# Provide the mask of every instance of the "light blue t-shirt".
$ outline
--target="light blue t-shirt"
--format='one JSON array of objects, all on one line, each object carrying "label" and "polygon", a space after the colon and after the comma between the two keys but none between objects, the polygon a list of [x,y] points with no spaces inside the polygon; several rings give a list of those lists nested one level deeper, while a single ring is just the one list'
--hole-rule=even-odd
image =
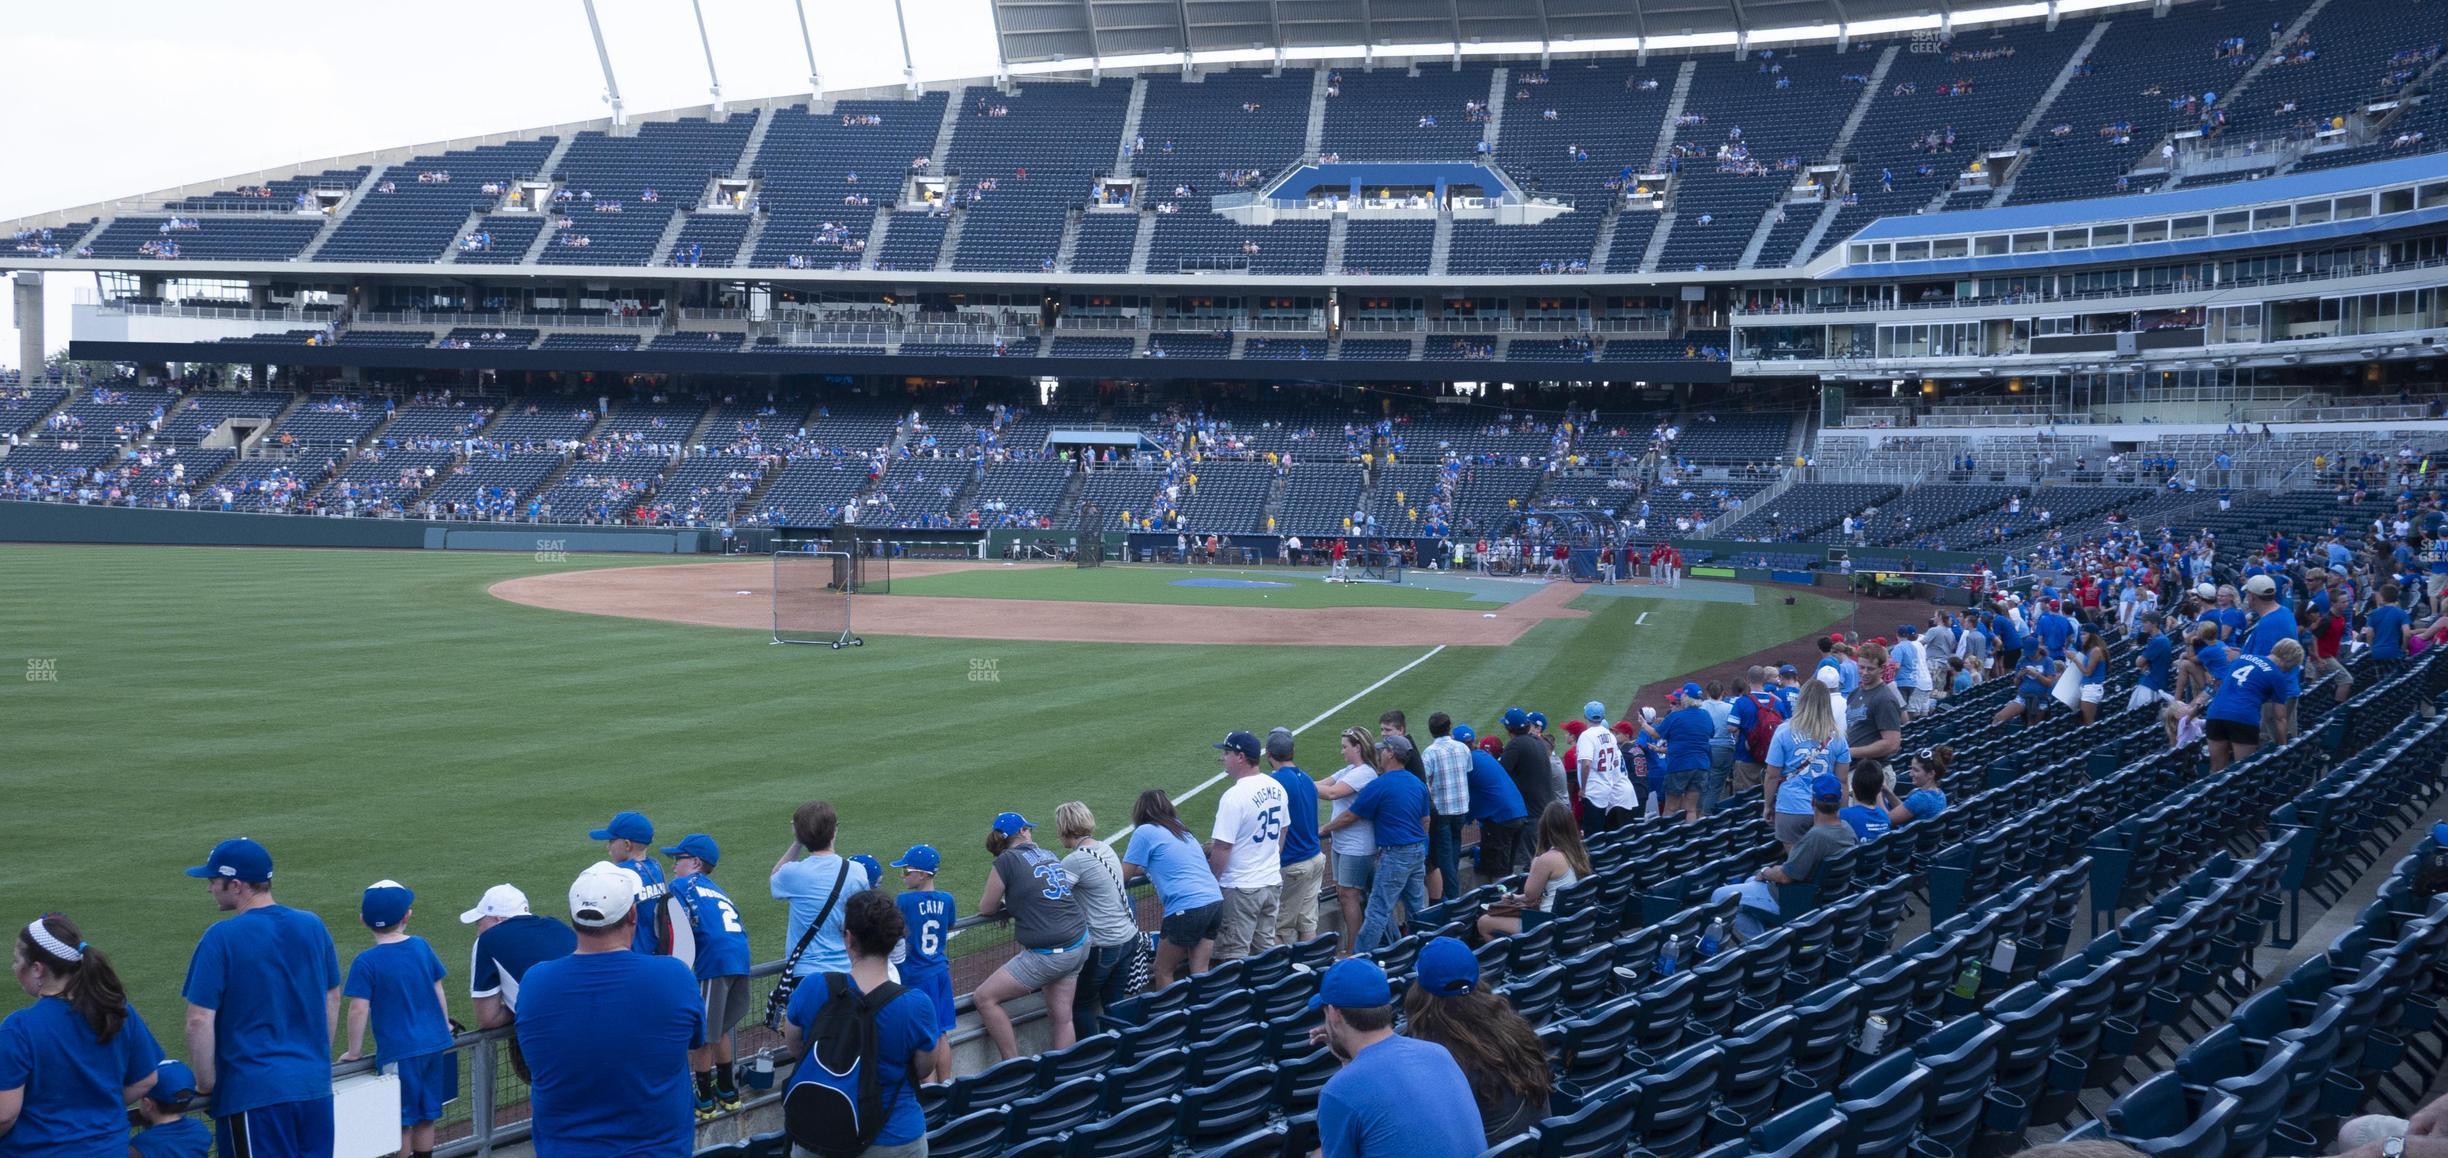
[{"label": "light blue t-shirt", "polygon": [[1833,772],[1837,764],[1850,763],[1849,745],[1840,730],[1824,745],[1799,737],[1789,722],[1777,728],[1769,746],[1767,764],[1781,770],[1783,778],[1778,789],[1775,812],[1792,815],[1811,815],[1813,810],[1810,782],[1820,774]]},{"label": "light blue t-shirt", "polygon": [[1142,868],[1153,884],[1167,917],[1222,901],[1221,890],[1210,866],[1205,846],[1186,833],[1179,836],[1160,826],[1143,824],[1133,830],[1122,858],[1125,864]]},{"label": "light blue t-shirt", "polygon": [[[784,944],[785,953],[795,946],[831,896],[836,875],[843,867],[842,857],[823,852],[780,867],[770,878],[770,895],[789,904]],[[848,898],[873,886],[861,865],[850,862],[841,886],[842,894],[792,973],[803,977],[825,972],[845,972],[851,967],[841,932]]]},{"label": "light blue t-shirt", "polygon": [[1854,831],[1859,840],[1866,842],[1887,834],[1892,828],[1891,818],[1884,809],[1869,804],[1854,804],[1841,809],[1838,814]]},{"label": "light blue t-shirt", "polygon": [[1918,819],[1927,819],[1943,811],[1947,804],[1945,794],[1937,788],[1921,788],[1909,793],[1900,803]]}]

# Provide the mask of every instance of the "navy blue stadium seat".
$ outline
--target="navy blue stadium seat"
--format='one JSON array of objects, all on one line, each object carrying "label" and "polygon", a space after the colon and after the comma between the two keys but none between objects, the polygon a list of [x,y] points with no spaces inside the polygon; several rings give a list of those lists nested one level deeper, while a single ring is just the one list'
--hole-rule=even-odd
[{"label": "navy blue stadium seat", "polygon": [[1195,1146],[1236,1137],[1258,1126],[1269,1116],[1276,1079],[1271,1066],[1252,1065],[1229,1076],[1184,1090],[1179,1096],[1180,1118],[1179,1132],[1182,1140]]},{"label": "navy blue stadium seat", "polygon": [[927,1140],[930,1157],[941,1155],[947,1158],[987,1158],[1004,1153],[1008,1134],[1009,1113],[1003,1106],[993,1106],[951,1120],[928,1133]]},{"label": "navy blue stadium seat", "polygon": [[1065,1158],[1142,1158],[1169,1153],[1173,1142],[1178,1116],[1178,1105],[1169,1097],[1134,1103],[1128,1109],[1071,1131],[1067,1137]]}]

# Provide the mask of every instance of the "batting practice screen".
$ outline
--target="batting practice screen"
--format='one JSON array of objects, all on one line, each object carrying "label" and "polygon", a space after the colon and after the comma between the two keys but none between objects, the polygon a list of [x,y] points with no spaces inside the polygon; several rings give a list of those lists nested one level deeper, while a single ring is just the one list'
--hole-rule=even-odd
[{"label": "batting practice screen", "polygon": [[836,552],[782,551],[774,554],[772,597],[772,638],[775,643],[827,644],[835,648],[859,642],[852,630],[851,603],[857,588],[854,556]]}]

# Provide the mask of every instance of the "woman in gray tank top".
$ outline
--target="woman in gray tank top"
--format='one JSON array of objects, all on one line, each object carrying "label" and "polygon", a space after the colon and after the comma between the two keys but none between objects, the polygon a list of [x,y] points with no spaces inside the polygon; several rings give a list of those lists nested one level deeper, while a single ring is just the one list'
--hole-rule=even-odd
[{"label": "woman in gray tank top", "polygon": [[998,814],[985,844],[994,864],[980,895],[980,916],[1009,916],[1017,952],[972,993],[983,1025],[1003,1059],[1018,1055],[1011,1019],[1002,1004],[1031,992],[1043,992],[1054,1050],[1074,1044],[1073,1006],[1078,973],[1089,956],[1087,922],[1071,876],[1058,859],[1035,844],[1031,823],[1014,811]]},{"label": "woman in gray tank top", "polygon": [[1075,1032],[1084,1039],[1100,1030],[1102,1010],[1123,997],[1141,931],[1123,882],[1125,869],[1115,851],[1094,836],[1096,820],[1084,802],[1074,801],[1059,805],[1055,813],[1058,838],[1069,851],[1061,861],[1074,880],[1074,895],[1080,901],[1090,937],[1089,957],[1081,972],[1074,1003]]}]

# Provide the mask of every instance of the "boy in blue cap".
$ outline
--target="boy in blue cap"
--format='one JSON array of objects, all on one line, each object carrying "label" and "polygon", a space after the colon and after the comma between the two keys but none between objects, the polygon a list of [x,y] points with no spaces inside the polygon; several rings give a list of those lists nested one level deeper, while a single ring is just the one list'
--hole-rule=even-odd
[{"label": "boy in blue cap", "polygon": [[153,1087],[130,1110],[130,1120],[138,1132],[130,1138],[129,1149],[133,1158],[202,1158],[213,1150],[213,1139],[202,1123],[187,1115],[195,1100],[195,1079],[192,1070],[183,1062],[168,1058],[157,1065]]},{"label": "boy in blue cap", "polygon": [[672,956],[692,966],[703,999],[705,1044],[691,1051],[698,1117],[704,1121],[720,1110],[736,1109],[741,1099],[733,1069],[733,1042],[730,1033],[749,1006],[748,974],[752,966],[748,938],[735,904],[710,876],[722,856],[718,844],[708,835],[694,832],[661,852],[673,857],[673,878],[669,886]]},{"label": "boy in blue cap", "polygon": [[456,1097],[458,1075],[450,1049],[454,1036],[442,987],[446,971],[427,941],[404,931],[413,910],[414,893],[394,880],[381,880],[366,889],[361,904],[361,918],[376,942],[352,961],[342,993],[348,998],[346,1062],[361,1058],[369,1020],[375,1033],[378,1066],[397,1075],[400,1089],[401,1153],[424,1158],[434,1149],[434,1126],[444,1104]]},{"label": "boy in blue cap", "polygon": [[607,842],[607,861],[636,873],[642,885],[636,899],[636,926],[633,949],[643,954],[666,955],[671,951],[670,920],[663,901],[669,889],[661,865],[652,855],[654,827],[650,819],[640,812],[624,811],[614,815],[604,827],[590,831],[589,839]]},{"label": "boy in blue cap", "polygon": [[958,1019],[946,952],[956,918],[952,894],[935,888],[935,873],[940,868],[941,852],[929,844],[913,845],[891,865],[902,870],[904,890],[896,899],[906,927],[904,958],[900,964],[902,985],[927,996],[934,1005],[938,1031],[935,1073],[948,1075],[953,1072],[949,1034],[958,1027]]},{"label": "boy in blue cap", "polygon": [[1393,1033],[1393,994],[1383,969],[1367,958],[1349,958],[1328,969],[1308,1007],[1324,1011],[1324,1023],[1312,1036],[1328,1045],[1344,1064],[1320,1092],[1317,1121],[1324,1158],[1473,1158],[1486,1148],[1481,1116],[1467,1078],[1445,1046]]}]

